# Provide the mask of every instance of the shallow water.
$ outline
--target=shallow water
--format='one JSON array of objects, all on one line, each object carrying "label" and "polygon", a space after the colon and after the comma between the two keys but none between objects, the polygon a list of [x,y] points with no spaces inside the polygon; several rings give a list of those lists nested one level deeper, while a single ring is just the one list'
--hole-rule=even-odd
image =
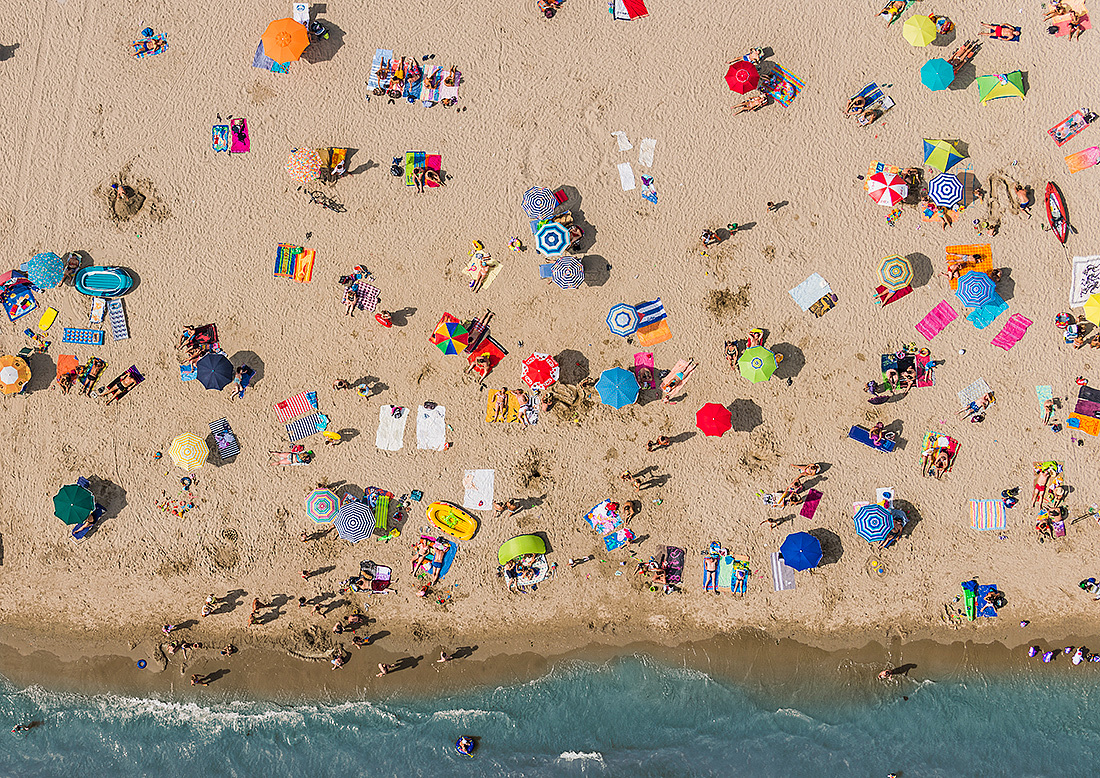
[{"label": "shallow water", "polygon": [[[589,776],[882,776],[897,770],[904,776],[1062,776],[1095,774],[1100,766],[1100,671],[1059,672],[1039,664],[995,679],[975,672],[958,681],[870,681],[856,689],[836,677],[797,679],[779,697],[767,689],[732,686],[695,671],[666,667],[644,657],[630,657],[604,664],[568,662],[539,680],[513,686],[488,688],[436,699],[397,698],[378,702],[279,705],[265,702],[197,704],[104,695],[92,696],[0,686],[0,722],[43,721],[28,734],[0,738],[0,775],[227,776],[428,775]],[[474,760],[456,754],[451,743],[463,732],[482,738]]]}]

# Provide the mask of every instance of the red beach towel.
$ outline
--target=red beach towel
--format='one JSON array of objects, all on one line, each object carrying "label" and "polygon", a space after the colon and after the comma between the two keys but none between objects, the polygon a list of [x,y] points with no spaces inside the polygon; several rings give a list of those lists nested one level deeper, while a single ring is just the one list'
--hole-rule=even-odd
[{"label": "red beach towel", "polygon": [[1013,314],[999,333],[995,336],[991,343],[995,346],[1002,348],[1006,351],[1012,348],[1022,337],[1033,322],[1025,317],[1018,314]]},{"label": "red beach towel", "polygon": [[273,406],[278,420],[284,424],[297,417],[317,410],[315,393],[303,391],[296,395]]},{"label": "red beach towel", "polygon": [[627,11],[631,20],[643,17],[648,16],[648,11],[643,1],[644,0],[623,0],[623,5]]}]

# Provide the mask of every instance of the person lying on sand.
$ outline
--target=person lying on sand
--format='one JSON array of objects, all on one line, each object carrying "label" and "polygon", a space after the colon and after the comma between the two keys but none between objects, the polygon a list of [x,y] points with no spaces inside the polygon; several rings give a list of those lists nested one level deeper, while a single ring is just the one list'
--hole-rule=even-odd
[{"label": "person lying on sand", "polygon": [[671,445],[671,439],[666,436],[659,436],[657,439],[648,441],[647,444],[647,451],[652,452],[662,448],[665,448]]},{"label": "person lying on sand", "polygon": [[981,23],[981,26],[985,28],[981,33],[993,39],[997,39],[1009,41],[1018,41],[1020,38],[1020,33],[1017,27],[1003,24],[995,24]]},{"label": "person lying on sand", "polygon": [[1034,203],[1027,187],[1017,183],[1013,185],[1013,192],[1020,210],[1027,214],[1028,218],[1031,218],[1031,214],[1030,209]]},{"label": "person lying on sand", "polygon": [[519,404],[518,415],[524,426],[529,426],[528,413],[530,409],[530,397],[521,389],[511,390],[512,395]]},{"label": "person lying on sand", "polygon": [[491,421],[496,422],[507,418],[509,390],[503,386],[499,391],[494,394],[493,403],[493,411]]},{"label": "person lying on sand", "polygon": [[792,464],[789,466],[799,469],[799,477],[804,478],[811,478],[818,475],[820,472],[820,466],[816,463],[810,463],[808,464]]},{"label": "person lying on sand", "polygon": [[1072,9],[1068,7],[1065,3],[1060,1],[1049,4],[1043,16],[1043,20],[1050,20],[1055,17],[1072,13]]},{"label": "person lying on sand", "polygon": [[740,103],[733,105],[732,107],[734,114],[738,114],[742,112],[750,112],[755,111],[763,107],[767,104],[767,97],[762,94],[757,94],[749,97]]}]

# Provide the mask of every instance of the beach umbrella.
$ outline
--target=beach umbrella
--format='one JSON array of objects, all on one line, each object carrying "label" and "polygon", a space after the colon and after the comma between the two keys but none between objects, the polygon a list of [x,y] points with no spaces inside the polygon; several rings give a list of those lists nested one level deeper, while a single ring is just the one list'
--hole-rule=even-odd
[{"label": "beach umbrella", "polygon": [[318,150],[312,148],[292,149],[285,169],[293,179],[305,183],[310,183],[320,177],[320,172],[325,166]]},{"label": "beach umbrella", "polygon": [[728,408],[716,403],[707,403],[698,410],[696,416],[696,427],[704,432],[704,436],[721,436],[732,428],[731,414]]},{"label": "beach umbrella", "polygon": [[444,321],[440,323],[436,329],[434,341],[438,348],[445,354],[458,354],[465,350],[469,343],[469,332],[461,323]]},{"label": "beach umbrella", "polygon": [[962,160],[964,156],[948,141],[940,139],[924,139],[924,164],[944,172]]},{"label": "beach umbrella", "polygon": [[738,367],[741,375],[751,382],[756,383],[767,381],[777,368],[777,364],[774,353],[761,346],[755,346],[746,350],[738,359]]},{"label": "beach umbrella", "polygon": [[897,291],[911,284],[913,276],[911,265],[905,258],[895,254],[884,258],[879,270],[880,276],[883,286],[892,291]]},{"label": "beach umbrella", "polygon": [[783,542],[780,549],[780,554],[785,564],[794,569],[800,571],[816,567],[821,562],[822,552],[819,540],[811,534],[803,532],[789,534]]},{"label": "beach umbrella", "polygon": [[567,227],[554,221],[541,226],[536,235],[535,247],[538,252],[547,256],[558,256],[562,254],[568,249],[570,242],[570,234]]},{"label": "beach umbrella", "polygon": [[633,372],[621,368],[613,368],[603,371],[595,387],[603,403],[616,408],[621,408],[636,401],[639,391],[639,385]]},{"label": "beach umbrella", "polygon": [[994,294],[995,284],[988,274],[978,271],[972,270],[960,276],[957,286],[956,295],[965,306],[978,307],[988,302]]},{"label": "beach umbrella", "polygon": [[927,188],[929,197],[936,205],[946,208],[952,208],[962,201],[964,190],[963,184],[955,174],[941,173],[930,181]]},{"label": "beach umbrella", "polygon": [[64,263],[61,257],[52,252],[37,253],[28,263],[27,276],[31,283],[42,289],[56,288],[61,282],[64,270]]},{"label": "beach umbrella", "polygon": [[232,382],[234,377],[234,367],[228,358],[221,354],[211,352],[203,356],[196,364],[196,376],[199,382],[207,389],[222,390]]},{"label": "beach umbrella", "polygon": [[310,518],[317,523],[327,523],[332,521],[339,509],[339,499],[335,493],[328,489],[315,489],[308,497],[306,503],[306,511]]},{"label": "beach umbrella", "polygon": [[868,178],[868,193],[872,200],[881,205],[892,207],[905,198],[908,194],[908,186],[902,178],[894,173],[878,172]]},{"label": "beach umbrella", "polygon": [[564,289],[577,289],[584,281],[584,270],[580,261],[574,257],[566,256],[555,261],[551,273],[552,280],[560,287]]},{"label": "beach umbrella", "polygon": [[859,508],[854,517],[854,522],[856,533],[869,542],[878,542],[883,540],[892,532],[893,520],[891,512],[880,504],[875,503],[865,505]]},{"label": "beach umbrella", "polygon": [[620,303],[611,308],[607,318],[607,323],[612,333],[623,337],[629,337],[637,330],[639,323],[639,316],[635,307],[624,303]]},{"label": "beach umbrella", "polygon": [[309,44],[309,37],[307,29],[304,25],[291,18],[285,18],[271,22],[261,37],[264,55],[278,63],[285,63],[299,60],[303,52]]},{"label": "beach umbrella", "polygon": [[937,38],[938,32],[935,22],[927,16],[921,15],[915,15],[906,20],[903,26],[903,37],[912,45],[918,47],[925,47]]},{"label": "beach umbrella", "polygon": [[1017,97],[1022,99],[1025,97],[1021,70],[1005,74],[981,75],[976,78],[979,90],[980,103],[983,104],[991,100],[1006,97]]},{"label": "beach umbrella", "polygon": [[758,71],[753,64],[745,60],[741,60],[732,64],[727,71],[725,79],[730,89],[740,94],[745,94],[757,88],[759,79]]},{"label": "beach umbrella", "polygon": [[953,66],[942,58],[931,59],[922,66],[920,71],[922,83],[932,91],[941,91],[946,89],[954,82],[955,74]]},{"label": "beach umbrella", "polygon": [[173,439],[169,451],[171,457],[176,465],[189,472],[197,469],[206,463],[209,453],[209,449],[204,439],[194,434],[185,434]]},{"label": "beach umbrella", "polygon": [[523,367],[521,377],[533,390],[540,390],[545,389],[554,384],[559,379],[560,373],[559,365],[551,355],[542,353],[533,353],[523,361]]},{"label": "beach umbrella", "polygon": [[527,190],[523,195],[521,204],[525,213],[532,219],[542,219],[551,215],[557,207],[557,201],[552,191],[544,187],[535,186]]},{"label": "beach umbrella", "polygon": [[352,501],[341,506],[335,516],[333,522],[340,537],[352,543],[365,539],[373,533],[375,526],[375,518],[372,511],[363,503],[359,501]]},{"label": "beach umbrella", "polygon": [[0,359],[0,390],[5,394],[15,394],[21,392],[31,377],[31,371],[29,366],[23,358],[11,355],[2,355]]},{"label": "beach umbrella", "polygon": [[1100,325],[1100,294],[1092,294],[1086,301],[1084,308],[1084,313],[1088,321],[1096,325]]},{"label": "beach umbrella", "polygon": [[56,516],[68,525],[77,525],[89,518],[95,506],[94,497],[89,490],[76,484],[70,484],[62,487],[53,499]]}]

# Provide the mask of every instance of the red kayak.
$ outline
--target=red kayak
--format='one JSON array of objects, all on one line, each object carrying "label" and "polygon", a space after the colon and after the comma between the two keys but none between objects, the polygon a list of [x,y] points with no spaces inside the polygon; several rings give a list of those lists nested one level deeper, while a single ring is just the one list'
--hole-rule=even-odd
[{"label": "red kayak", "polygon": [[1069,229],[1068,216],[1063,197],[1057,185],[1052,182],[1048,182],[1045,192],[1046,211],[1051,229],[1060,242],[1064,245],[1068,239]]}]

